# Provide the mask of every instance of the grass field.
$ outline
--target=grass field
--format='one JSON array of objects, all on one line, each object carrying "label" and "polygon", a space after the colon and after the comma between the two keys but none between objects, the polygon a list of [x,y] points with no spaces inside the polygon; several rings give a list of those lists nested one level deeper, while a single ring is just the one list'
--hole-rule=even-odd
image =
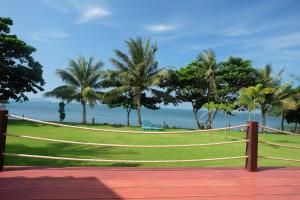
[{"label": "grass field", "polygon": [[[243,143],[218,146],[202,147],[158,148],[135,148],[113,147],[100,147],[80,145],[63,144],[52,142],[27,139],[8,136],[7,142],[6,153],[15,153],[69,157],[84,158],[113,159],[124,160],[168,160],[195,159],[221,157],[241,156],[245,155],[245,144]],[[56,139],[100,143],[123,144],[142,144],[146,145],[171,144],[185,144],[206,143],[210,143],[210,133],[200,133],[160,134],[132,134],[128,133],[100,132],[57,127],[22,121],[9,120],[8,133],[44,137]],[[6,156],[5,165],[48,166],[121,166],[144,167],[186,167],[209,166],[244,166],[244,159],[237,160],[204,162],[186,163],[137,163],[133,164],[127,163],[98,163],[92,162],[62,161],[39,159],[10,157]],[[300,150],[259,144],[259,155],[297,159],[300,160]],[[296,146],[300,146],[300,136],[273,134],[260,134],[258,139],[271,142]],[[259,159],[259,166],[300,166],[299,162],[274,161],[262,159]],[[225,131],[212,132],[212,142],[233,141],[235,139],[225,139]],[[115,127],[107,125],[96,125],[92,127],[125,130],[141,130],[136,127]],[[228,135],[239,138],[245,138],[245,132],[237,131],[230,131]],[[180,129],[172,129],[175,131]]]}]

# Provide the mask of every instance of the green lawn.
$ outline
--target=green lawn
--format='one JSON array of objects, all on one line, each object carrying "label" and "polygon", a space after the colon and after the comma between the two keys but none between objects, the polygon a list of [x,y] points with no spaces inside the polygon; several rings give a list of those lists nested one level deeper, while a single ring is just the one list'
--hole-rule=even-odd
[{"label": "green lawn", "polygon": [[[111,159],[126,160],[170,160],[211,158],[218,157],[241,156],[245,155],[245,145],[244,143],[205,147],[155,148],[140,148],[100,147],[80,145],[63,144],[52,142],[19,138],[8,136],[7,142],[6,153],[15,153],[69,157],[84,158]],[[23,121],[19,121],[9,120],[8,133],[11,133],[67,140],[100,143],[123,144],[143,144],[147,145],[170,144],[183,144],[206,143],[210,143],[210,133],[191,133],[169,134],[136,134],[124,133],[102,132],[91,131],[50,126]],[[48,166],[125,166],[148,167],[185,167],[208,166],[244,166],[244,159],[237,160],[205,162],[185,163],[137,163],[133,164],[125,163],[102,163],[88,162],[47,160],[43,159],[19,158],[6,156],[5,165]],[[300,160],[300,150],[281,147],[270,146],[263,144],[259,144],[259,154],[261,155],[278,157],[291,158]],[[300,146],[300,136],[273,134],[260,134],[259,139],[261,140],[296,146]],[[260,159],[259,166],[300,166],[300,163],[280,161],[275,161]],[[224,131],[213,132],[212,142],[232,141],[235,139],[226,139]],[[95,125],[93,127],[123,130],[141,130],[137,127],[115,127],[107,125]],[[245,133],[238,131],[232,131],[227,135],[240,138],[245,138]],[[175,131],[181,129],[169,129]]]}]

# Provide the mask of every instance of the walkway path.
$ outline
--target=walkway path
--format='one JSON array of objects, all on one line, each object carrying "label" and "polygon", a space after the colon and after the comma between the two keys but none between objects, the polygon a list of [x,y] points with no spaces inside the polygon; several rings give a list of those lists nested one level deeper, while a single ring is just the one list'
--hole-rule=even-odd
[{"label": "walkway path", "polygon": [[275,168],[261,169],[259,172],[251,173],[239,168],[153,168],[104,168],[84,167],[52,168],[30,167],[8,167],[4,172],[0,173],[0,200],[14,199],[18,200],[35,199],[140,199],[158,199],[163,200],[178,199],[182,200],[187,199],[192,200],[196,199],[207,200],[261,200],[296,200],[300,200],[300,168]]}]

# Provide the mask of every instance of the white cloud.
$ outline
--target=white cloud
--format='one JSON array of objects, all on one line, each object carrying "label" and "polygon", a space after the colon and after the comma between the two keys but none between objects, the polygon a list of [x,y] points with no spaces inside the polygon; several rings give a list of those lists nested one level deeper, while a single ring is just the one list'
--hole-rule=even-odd
[{"label": "white cloud", "polygon": [[282,49],[300,45],[300,32],[295,32],[297,33],[292,33],[290,34],[277,37],[274,37],[267,40],[263,43],[263,45],[269,48],[274,49]]},{"label": "white cloud", "polygon": [[257,30],[253,29],[251,30],[243,28],[237,28],[235,29],[228,29],[223,32],[225,36],[230,36],[234,37],[235,36],[239,36],[248,35],[260,32],[265,30],[267,29],[255,29]]},{"label": "white cloud", "polygon": [[261,38],[257,40],[249,41],[249,42],[245,47],[246,49],[250,47],[260,47],[265,48],[265,49],[274,51],[277,50],[286,49],[288,48],[300,46],[300,32],[295,32],[288,34],[274,37],[262,38]]},{"label": "white cloud", "polygon": [[90,6],[92,7],[88,7],[80,11],[80,15],[77,22],[80,23],[86,23],[94,20],[100,18],[110,15],[110,12],[102,7],[98,6]]},{"label": "white cloud", "polygon": [[46,42],[55,40],[59,40],[69,37],[69,34],[64,32],[58,31],[54,31],[50,32],[40,32],[32,33],[32,36],[33,40]]},{"label": "white cloud", "polygon": [[175,30],[178,27],[174,25],[164,24],[153,24],[151,25],[146,25],[144,26],[145,30],[152,32],[162,32]]}]

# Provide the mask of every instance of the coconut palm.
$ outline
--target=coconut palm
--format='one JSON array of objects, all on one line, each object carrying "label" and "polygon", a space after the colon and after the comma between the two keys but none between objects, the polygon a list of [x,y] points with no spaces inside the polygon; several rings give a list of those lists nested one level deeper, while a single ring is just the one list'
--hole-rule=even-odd
[{"label": "coconut palm", "polygon": [[74,101],[81,103],[82,107],[82,123],[86,125],[86,104],[88,103],[91,108],[95,105],[97,100],[99,100],[99,95],[97,90],[101,87],[101,77],[103,73],[101,70],[103,64],[101,61],[94,63],[94,60],[91,56],[87,61],[83,56],[79,56],[77,61],[73,60],[69,60],[69,65],[66,70],[61,69],[57,69],[56,72],[57,76],[59,76],[65,84],[56,88],[51,91],[45,93],[44,95],[47,97],[55,97],[69,102]]},{"label": "coconut palm", "polygon": [[158,63],[155,58],[155,55],[157,51],[157,47],[156,44],[152,45],[150,39],[147,40],[145,44],[143,42],[141,38],[134,39],[130,38],[126,43],[128,50],[128,54],[125,53],[119,50],[115,50],[116,58],[111,58],[110,61],[115,67],[118,73],[119,78],[122,79],[122,85],[113,89],[120,92],[129,92],[133,94],[136,104],[138,119],[137,123],[140,127],[141,124],[141,94],[145,91],[149,91],[154,93],[159,91],[152,87],[159,83],[160,77],[166,72],[162,69],[158,69]]},{"label": "coconut palm", "polygon": [[292,94],[291,85],[290,83],[288,83],[281,85],[275,92],[274,90],[274,95],[272,105],[272,110],[280,114],[281,116],[281,130],[284,130],[284,121],[285,115],[288,110],[296,110],[297,108],[297,103],[296,98],[297,94]]},{"label": "coconut palm", "polygon": [[[205,76],[206,79],[208,83],[207,88],[207,93],[208,103],[214,102],[213,101],[214,97],[218,96],[217,95],[217,88],[215,78],[215,74],[218,67],[216,60],[216,56],[214,52],[210,49],[209,49],[200,54],[199,55],[197,59],[202,70],[204,70]],[[211,109],[208,109],[208,118],[207,127],[209,130],[212,126],[213,114]]]},{"label": "coconut palm", "polygon": [[255,112],[259,105],[259,103],[262,97],[260,94],[260,91],[262,86],[263,85],[259,84],[255,86],[251,86],[247,88],[243,88],[239,91],[239,95],[237,100],[237,104],[240,106],[246,107],[248,111],[248,119],[250,122],[251,118],[251,112],[253,112],[254,116],[254,120],[256,120],[256,112]]},{"label": "coconut palm", "polygon": [[[266,127],[266,116],[269,110],[271,109],[274,95],[273,97],[275,90],[280,87],[281,77],[282,72],[283,74],[283,70],[282,70],[274,77],[272,77],[272,68],[271,64],[267,64],[262,70],[259,70],[259,83],[262,85],[260,89],[260,99],[259,104],[261,112],[262,118],[262,125]],[[265,131],[264,127],[263,129],[262,127],[262,131]]]}]

